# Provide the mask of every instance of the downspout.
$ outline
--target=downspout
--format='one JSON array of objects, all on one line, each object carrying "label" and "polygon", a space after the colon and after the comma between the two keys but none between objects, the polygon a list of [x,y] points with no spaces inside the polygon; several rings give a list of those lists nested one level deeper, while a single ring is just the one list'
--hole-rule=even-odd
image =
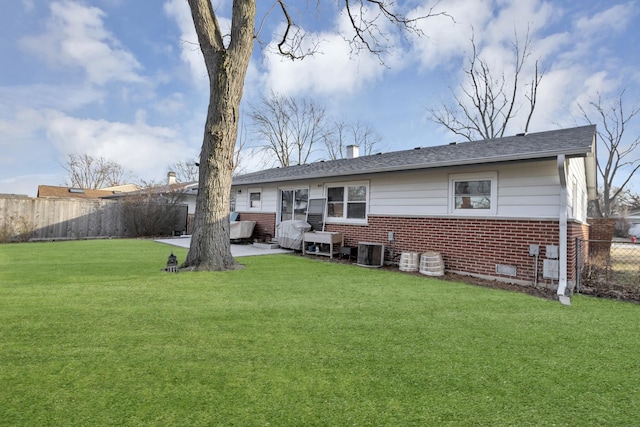
[{"label": "downspout", "polygon": [[570,297],[565,295],[567,284],[567,222],[568,214],[566,173],[565,168],[565,155],[562,154],[557,157],[557,164],[560,182],[559,209],[559,273],[557,294],[560,301],[563,305],[570,305]]}]

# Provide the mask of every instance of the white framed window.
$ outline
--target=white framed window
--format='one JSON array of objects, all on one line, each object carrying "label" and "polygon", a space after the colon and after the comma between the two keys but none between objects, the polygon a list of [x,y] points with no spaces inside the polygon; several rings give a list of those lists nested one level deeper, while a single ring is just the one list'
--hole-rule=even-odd
[{"label": "white framed window", "polygon": [[449,185],[450,189],[449,204],[449,209],[451,213],[466,215],[495,215],[497,211],[497,172],[486,172],[484,173],[458,174],[453,174],[449,176]]},{"label": "white framed window", "polygon": [[261,208],[261,194],[262,192],[260,188],[254,188],[248,190],[248,195],[249,201],[248,208],[254,210],[260,210]]},{"label": "white framed window", "polygon": [[369,186],[368,182],[355,182],[353,183],[338,183],[326,184],[325,191],[327,198],[327,207],[326,212],[327,218],[327,222],[341,222],[366,223],[367,219],[368,206]]}]

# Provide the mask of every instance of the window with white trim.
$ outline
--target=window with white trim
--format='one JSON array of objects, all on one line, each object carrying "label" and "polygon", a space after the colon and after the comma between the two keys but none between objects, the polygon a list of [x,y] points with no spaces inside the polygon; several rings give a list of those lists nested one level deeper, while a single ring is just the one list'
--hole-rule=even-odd
[{"label": "window with white trim", "polygon": [[326,188],[327,200],[327,221],[332,222],[346,221],[353,222],[362,222],[366,221],[367,215],[368,189],[368,184],[364,183],[351,183],[347,184],[328,184]]},{"label": "window with white trim", "polygon": [[476,215],[491,215],[496,213],[497,172],[488,172],[490,173],[466,174],[462,174],[450,175],[450,211],[457,214]]},{"label": "window with white trim", "polygon": [[249,192],[249,209],[254,209],[259,210],[261,207],[261,189],[249,189],[248,194]]}]

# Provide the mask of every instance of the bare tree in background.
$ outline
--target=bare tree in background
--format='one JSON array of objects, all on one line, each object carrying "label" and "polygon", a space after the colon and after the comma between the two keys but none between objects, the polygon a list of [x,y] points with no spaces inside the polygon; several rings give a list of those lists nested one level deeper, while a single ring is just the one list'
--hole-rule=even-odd
[{"label": "bare tree in background", "polygon": [[263,149],[274,156],[278,166],[285,167],[295,164],[303,164],[307,162],[311,154],[326,137],[329,132],[324,108],[308,98],[298,98],[271,93],[270,97],[263,97],[260,104],[249,113],[256,133],[263,144]]},{"label": "bare tree in background", "polygon": [[198,158],[193,158],[188,160],[181,160],[177,162],[170,166],[170,171],[175,172],[176,176],[176,182],[185,183],[197,181],[198,177]]},{"label": "bare tree in background", "polygon": [[428,119],[469,141],[481,139],[490,139],[503,137],[510,121],[521,114],[520,106],[521,93],[527,99],[526,112],[526,121],[522,132],[527,132],[536,106],[537,92],[544,73],[540,71],[538,61],[535,61],[533,75],[525,85],[523,79],[524,67],[530,56],[530,40],[528,30],[524,43],[520,44],[516,32],[512,45],[514,57],[514,69],[512,75],[507,76],[504,71],[500,72],[491,69],[487,61],[482,59],[479,55],[474,37],[471,38],[472,51],[465,70],[466,82],[460,85],[459,91],[450,87],[454,104],[444,104],[438,107],[428,109]]},{"label": "bare tree in background", "polygon": [[634,106],[629,111],[625,109],[623,97],[626,90],[622,90],[619,96],[614,100],[606,101],[599,94],[597,99],[589,102],[588,107],[579,106],[584,119],[590,124],[597,124],[597,134],[600,145],[598,154],[597,165],[598,171],[602,179],[601,197],[595,201],[595,211],[598,217],[609,217],[615,214],[616,199],[624,193],[627,185],[640,167],[640,159],[638,151],[640,144],[640,135],[636,134],[629,135],[627,131],[630,125],[640,112],[640,106]]},{"label": "bare tree in background", "polygon": [[[229,235],[229,211],[234,153],[240,117],[240,106],[245,78],[255,39],[259,43],[266,19],[278,14],[283,25],[273,26],[284,30],[276,36],[281,40],[277,43],[278,53],[293,60],[314,53],[317,45],[312,43],[308,49],[301,42],[302,31],[292,19],[286,3],[282,0],[273,1],[268,13],[256,29],[256,0],[233,0],[230,33],[224,34],[211,0],[188,0],[199,43],[207,70],[210,84],[210,95],[199,165],[199,183],[193,234],[188,255],[182,267],[203,270],[224,270],[233,268],[237,265],[231,254]],[[407,31],[419,32],[416,26],[419,20],[436,15],[430,11],[424,16],[408,18],[396,9],[396,4],[391,0],[344,0],[345,10],[353,31],[352,46],[355,50],[364,49],[379,54],[385,47],[390,31],[396,30],[401,34]],[[379,24],[384,18],[391,23],[392,28]],[[319,9],[325,3],[319,2],[308,2]]]},{"label": "bare tree in background", "polygon": [[67,177],[65,181],[65,186],[88,189],[97,189],[125,184],[132,178],[119,163],[100,157],[97,158],[87,154],[68,154],[62,167],[67,172]]},{"label": "bare tree in background", "polygon": [[380,148],[379,145],[382,139],[375,129],[369,124],[358,121],[352,124],[344,121],[336,121],[331,133],[325,138],[325,146],[328,157],[332,160],[345,158],[346,146],[355,145],[359,147],[361,155],[369,155],[373,154],[375,150]]}]

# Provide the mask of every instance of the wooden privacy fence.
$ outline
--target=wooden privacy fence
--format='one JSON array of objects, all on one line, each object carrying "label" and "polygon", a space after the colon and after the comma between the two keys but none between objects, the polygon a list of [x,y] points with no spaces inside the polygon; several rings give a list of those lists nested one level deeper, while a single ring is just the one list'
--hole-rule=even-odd
[{"label": "wooden privacy fence", "polygon": [[58,239],[74,239],[100,237],[120,237],[127,236],[123,221],[121,203],[110,200],[64,199],[34,198],[13,196],[0,196],[0,241],[16,241]]},{"label": "wooden privacy fence", "polygon": [[24,196],[0,195],[0,242],[39,240],[95,238],[169,234],[186,231],[187,214],[188,206],[175,204],[162,204],[150,201],[88,199],[50,198],[31,198]]}]

